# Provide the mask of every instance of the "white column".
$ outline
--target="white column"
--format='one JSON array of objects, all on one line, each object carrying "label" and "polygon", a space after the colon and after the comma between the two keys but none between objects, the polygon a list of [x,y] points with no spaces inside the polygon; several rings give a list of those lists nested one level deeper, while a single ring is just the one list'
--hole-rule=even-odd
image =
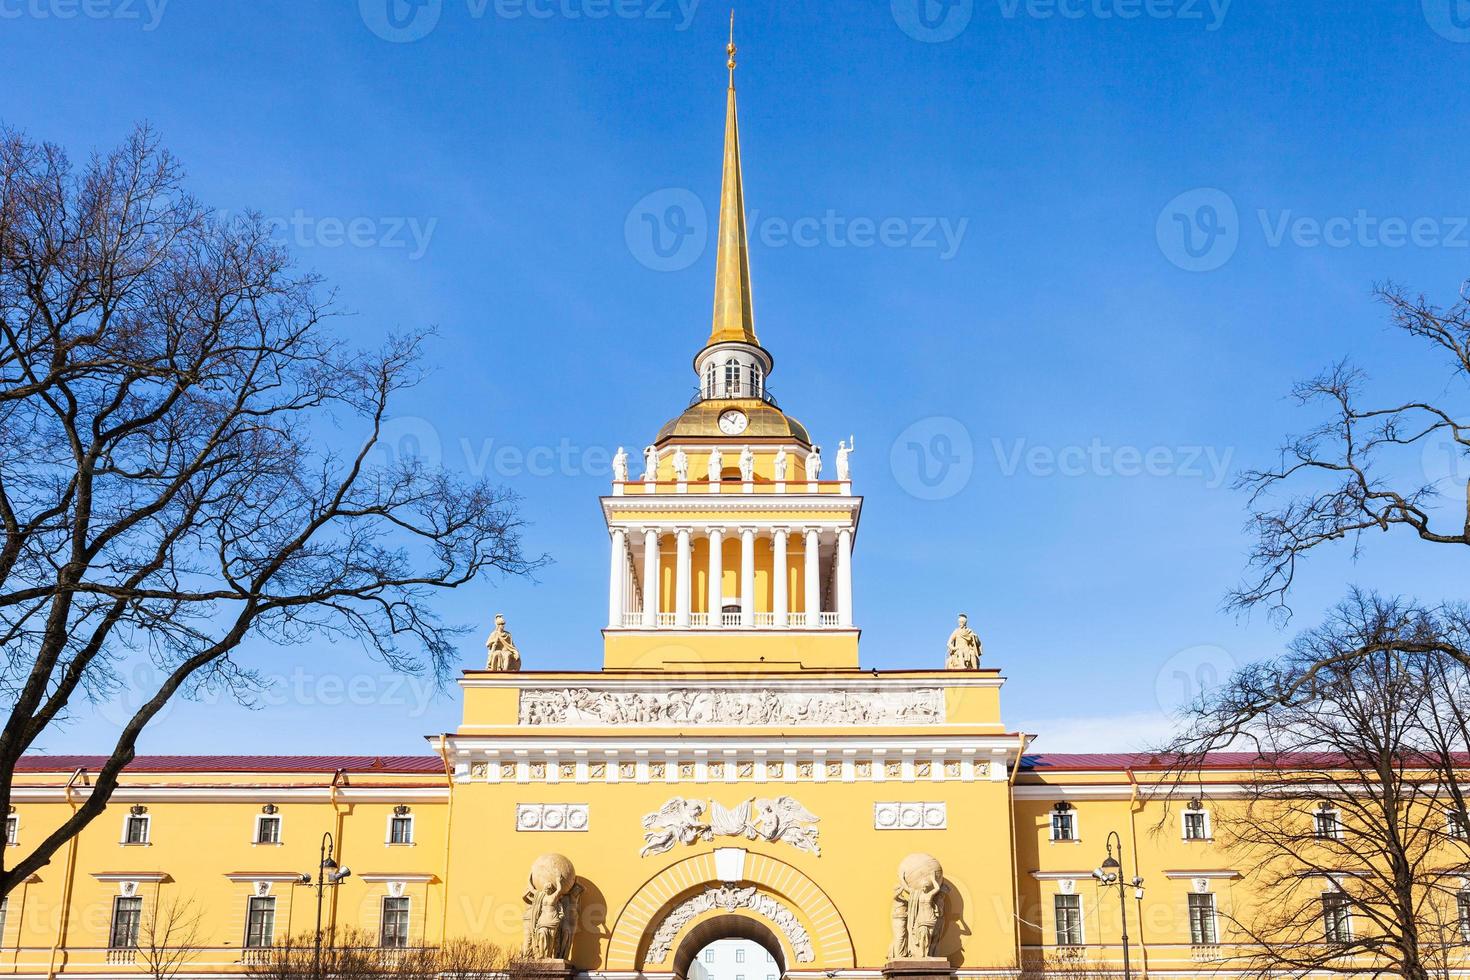
[{"label": "white column", "polygon": [[709,547],[710,549],[708,567],[708,591],[709,625],[713,628],[720,628],[722,624],[722,606],[723,602],[722,587],[723,570],[722,563],[722,528],[714,527],[708,530]]},{"label": "white column", "polygon": [[808,528],[805,533],[804,582],[806,628],[815,628],[819,627],[820,602],[819,531],[814,528]]},{"label": "white column", "polygon": [[677,549],[676,554],[676,627],[688,629],[690,622],[692,589],[691,556],[691,531],[687,528],[679,528],[676,534]]},{"label": "white column", "polygon": [[657,624],[657,619],[659,588],[659,537],[656,529],[645,529],[644,534],[644,560],[642,624],[644,628],[654,628]]},{"label": "white column", "polygon": [[741,613],[741,625],[745,627],[754,626],[755,532],[753,528],[742,528],[741,533],[741,593],[740,597]]},{"label": "white column", "polygon": [[776,528],[773,534],[773,600],[774,624],[777,629],[785,629],[788,625],[788,597],[787,560],[788,532],[787,528]]},{"label": "white column", "polygon": [[852,532],[850,528],[843,528],[838,531],[836,554],[836,583],[838,622],[840,627],[851,627],[853,623],[852,606],[851,550]]},{"label": "white column", "polygon": [[626,536],[624,528],[612,528],[609,592],[609,612],[608,625],[612,628],[619,628],[623,625],[622,620],[625,601],[624,594],[627,566]]}]

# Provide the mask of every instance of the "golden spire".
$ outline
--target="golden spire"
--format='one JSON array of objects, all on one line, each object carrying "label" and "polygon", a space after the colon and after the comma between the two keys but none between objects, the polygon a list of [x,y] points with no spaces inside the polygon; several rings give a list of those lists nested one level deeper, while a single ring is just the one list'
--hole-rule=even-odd
[{"label": "golden spire", "polygon": [[732,9],[729,43],[727,47],[729,76],[722,188],[719,221],[713,322],[709,345],[732,340],[759,345],[754,331],[746,228],[743,195],[734,81],[736,47],[733,32],[734,13]]}]

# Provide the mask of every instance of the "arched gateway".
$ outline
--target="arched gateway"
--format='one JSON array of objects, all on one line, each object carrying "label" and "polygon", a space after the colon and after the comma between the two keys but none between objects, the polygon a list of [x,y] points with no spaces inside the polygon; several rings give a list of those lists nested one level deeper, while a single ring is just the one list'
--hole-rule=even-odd
[{"label": "arched gateway", "polygon": [[450,849],[479,868],[456,861],[444,933],[470,933],[521,943],[551,973],[686,975],[693,955],[712,940],[744,936],[762,944],[790,976],[916,976],[1013,970],[1018,961],[1015,916],[1015,879],[1009,778],[1026,743],[999,720],[1000,673],[980,667],[979,642],[962,621],[945,650],[942,635],[924,640],[927,670],[861,670],[852,589],[853,553],[863,500],[854,494],[848,441],[824,456],[806,428],[780,408],[766,385],[775,361],[755,336],[746,246],[732,55],[713,327],[695,360],[698,394],[641,454],[642,473],[619,451],[611,493],[600,500],[611,545],[603,669],[576,673],[520,672],[521,657],[503,627],[492,636],[488,670],[464,676],[465,723],[438,743],[455,772]]}]

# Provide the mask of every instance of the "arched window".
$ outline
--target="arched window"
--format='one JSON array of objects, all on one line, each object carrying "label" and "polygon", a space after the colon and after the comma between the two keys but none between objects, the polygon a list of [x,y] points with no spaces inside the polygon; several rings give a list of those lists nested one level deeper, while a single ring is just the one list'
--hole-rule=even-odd
[{"label": "arched window", "polygon": [[737,397],[740,392],[740,385],[741,365],[737,359],[731,358],[725,362],[725,392],[727,397]]},{"label": "arched window", "polygon": [[750,394],[755,397],[760,397],[762,393],[762,388],[763,376],[760,367],[756,365],[752,365],[750,369],[751,375],[751,389]]},{"label": "arched window", "polygon": [[712,360],[707,366],[705,374],[705,397],[710,398],[715,397],[716,391],[717,366]]}]

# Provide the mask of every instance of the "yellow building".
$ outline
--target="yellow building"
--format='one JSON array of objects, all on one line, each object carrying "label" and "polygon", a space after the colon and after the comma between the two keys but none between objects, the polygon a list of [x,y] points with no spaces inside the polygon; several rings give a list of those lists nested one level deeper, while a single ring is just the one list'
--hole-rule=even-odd
[{"label": "yellow building", "polygon": [[[1027,737],[1001,721],[1002,672],[975,664],[960,630],[950,666],[892,672],[861,666],[851,579],[861,507],[843,447],[825,454],[765,389],[775,361],[755,334],[744,222],[732,52],[713,325],[694,362],[700,392],[690,406],[660,429],[642,460],[621,458],[602,508],[608,525],[609,583],[603,669],[585,672],[520,671],[507,643],[492,644],[499,668],[463,674],[463,723],[416,758],[141,758],[128,768],[106,812],[5,903],[0,968],[20,977],[148,975],[142,948],[166,909],[188,903],[202,912],[200,938],[178,977],[241,972],[272,943],[316,929],[317,891],[300,877],[320,864],[323,832],[331,833],[335,861],[353,873],[323,889],[328,931],[358,926],[389,948],[422,946],[465,935],[560,958],[592,978],[685,977],[695,953],[719,938],[750,938],[769,949],[786,977],[1013,976],[1022,963],[1081,955],[1116,969],[1123,951],[1117,891],[1094,878],[1110,830],[1148,885],[1143,899],[1127,896],[1135,972],[1209,975],[1222,950],[1218,916],[1250,900],[1247,884],[1212,838],[1211,811],[1239,783],[1238,760],[1215,759],[1198,789],[1200,805],[1165,813],[1156,761],[1124,756],[1026,756]],[[20,848],[43,838],[88,795],[99,759],[34,756],[18,772],[9,841]]]}]

